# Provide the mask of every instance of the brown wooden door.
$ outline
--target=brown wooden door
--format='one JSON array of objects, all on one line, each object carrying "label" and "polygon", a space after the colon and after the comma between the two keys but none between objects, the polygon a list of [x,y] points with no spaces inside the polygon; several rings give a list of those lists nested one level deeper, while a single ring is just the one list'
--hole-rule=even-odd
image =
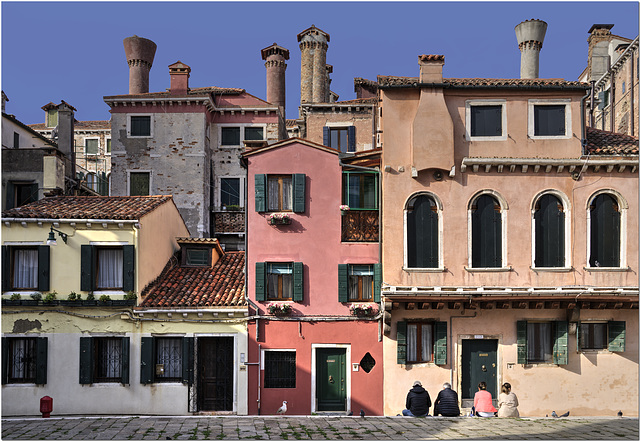
[{"label": "brown wooden door", "polygon": [[233,367],[234,341],[233,337],[203,337],[198,339],[198,393],[199,409],[203,411],[233,411]]}]

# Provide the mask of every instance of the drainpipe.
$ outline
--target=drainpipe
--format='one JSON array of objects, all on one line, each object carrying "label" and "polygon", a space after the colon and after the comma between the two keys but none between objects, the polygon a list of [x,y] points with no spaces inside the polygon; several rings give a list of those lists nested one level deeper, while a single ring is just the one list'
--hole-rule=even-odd
[{"label": "drainpipe", "polygon": [[[594,83],[592,81],[592,86],[590,91],[580,100],[581,130],[581,151],[582,155],[586,154],[586,147],[587,143],[586,136],[586,125],[585,106],[585,102],[587,98],[591,97],[591,106],[593,105],[593,96],[594,90],[593,85]],[[591,107],[590,111],[591,115],[591,118],[593,118],[593,111],[592,107]]]},{"label": "drainpipe", "polygon": [[634,70],[633,55],[631,56],[630,71],[629,91],[630,93],[630,116],[629,135],[634,136],[635,130],[634,102],[635,97],[634,92]]},{"label": "drainpipe", "polygon": [[610,90],[611,88],[610,113],[610,131],[615,133],[615,98],[615,71],[611,68],[611,85]]},{"label": "drainpipe", "polygon": [[[449,341],[451,342],[451,346],[452,350],[454,346],[453,338],[452,325],[452,318],[475,318],[477,315],[477,311],[474,311],[473,315],[450,316],[449,321]],[[450,377],[450,384],[454,384],[453,377],[454,379],[454,369],[456,365],[453,356],[453,349],[451,352],[451,365],[452,367],[450,371],[451,372]],[[462,402],[460,397],[460,404]],[[458,390],[460,389],[458,386]]]},{"label": "drainpipe", "polygon": [[594,119],[595,91],[595,80],[591,80],[590,98],[589,125],[590,127],[594,127],[594,122],[593,117]]}]

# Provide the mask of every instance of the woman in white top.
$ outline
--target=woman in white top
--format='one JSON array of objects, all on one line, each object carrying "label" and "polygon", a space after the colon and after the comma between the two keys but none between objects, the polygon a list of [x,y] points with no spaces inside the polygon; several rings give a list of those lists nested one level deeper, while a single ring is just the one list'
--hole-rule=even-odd
[{"label": "woman in white top", "polygon": [[515,394],[511,391],[511,387],[510,383],[504,383],[501,388],[501,392],[498,399],[498,417],[519,417],[519,413],[517,407],[519,403],[517,398]]}]

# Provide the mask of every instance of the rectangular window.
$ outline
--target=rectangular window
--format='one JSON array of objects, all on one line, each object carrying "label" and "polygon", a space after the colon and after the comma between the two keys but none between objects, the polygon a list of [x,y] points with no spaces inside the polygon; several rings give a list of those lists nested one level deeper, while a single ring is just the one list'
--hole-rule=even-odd
[{"label": "rectangular window", "polygon": [[579,326],[579,339],[580,349],[605,349],[608,347],[607,330],[607,323],[590,323],[582,322]]},{"label": "rectangular window", "polygon": [[293,208],[293,196],[292,175],[276,176],[269,175],[267,181],[268,187],[267,191],[268,199],[268,211],[291,211]]},{"label": "rectangular window", "polygon": [[36,383],[36,338],[9,338],[7,342],[9,346],[8,351],[8,383]]},{"label": "rectangular window", "polygon": [[130,187],[129,196],[148,196],[150,193],[150,172],[130,172],[129,176],[130,182]]},{"label": "rectangular window", "polygon": [[265,388],[296,388],[296,352],[292,351],[264,351],[264,373],[265,377],[264,384]]},{"label": "rectangular window", "polygon": [[546,322],[542,323],[534,322],[527,322],[527,361],[530,363],[551,363],[553,360],[553,347],[554,343],[553,326],[553,322]]},{"label": "rectangular window", "polygon": [[13,140],[13,148],[18,149],[19,147],[19,140],[20,138],[19,133],[15,132],[14,131]]},{"label": "rectangular window", "polygon": [[240,178],[221,178],[220,197],[221,205],[222,207],[229,206],[241,206],[240,182]]},{"label": "rectangular window", "polygon": [[413,323],[409,322],[406,326],[406,342],[407,346],[406,361],[408,363],[417,363],[432,362],[434,353],[434,329],[433,322],[427,323]]},{"label": "rectangular window", "polygon": [[207,249],[187,248],[186,251],[187,254],[186,259],[186,265],[197,266],[208,266],[209,262],[208,258],[211,250]]},{"label": "rectangular window", "polygon": [[244,140],[263,140],[264,138],[264,131],[263,127],[245,127],[244,130]]},{"label": "rectangular window", "polygon": [[130,115],[130,136],[136,136],[147,137],[151,136],[151,116],[149,115],[139,116],[141,115]]},{"label": "rectangular window", "polygon": [[471,128],[470,132],[472,137],[491,137],[502,136],[502,112],[503,110],[501,105],[474,105],[470,107],[471,117]]},{"label": "rectangular window", "polygon": [[99,139],[85,139],[85,153],[88,155],[97,155],[99,150]]},{"label": "rectangular window", "polygon": [[563,103],[559,105],[534,105],[534,136],[564,136],[566,133],[566,124],[565,115],[566,107]]},{"label": "rectangular window", "polygon": [[37,201],[38,197],[38,183],[15,183],[10,183],[13,190],[13,195],[8,194],[8,196],[13,198],[13,208],[28,204]]},{"label": "rectangular window", "polygon": [[240,127],[221,127],[221,146],[241,146],[240,139]]},{"label": "rectangular window", "polygon": [[348,271],[349,273],[349,289],[349,301],[373,301],[374,270],[373,265],[349,265]]},{"label": "rectangular window", "polygon": [[58,113],[57,109],[51,109],[47,111],[46,116],[46,124],[47,128],[53,128],[57,126],[58,124]]},{"label": "rectangular window", "polygon": [[156,356],[155,365],[155,380],[159,382],[162,381],[174,382],[182,380],[182,338],[170,338],[155,338],[155,342],[156,346],[155,350]]},{"label": "rectangular window", "polygon": [[378,173],[361,173],[343,172],[343,203],[351,209],[362,209],[369,210],[378,208],[378,197],[377,193],[378,183]]},{"label": "rectangular window", "polygon": [[104,338],[93,338],[94,361],[93,382],[122,382],[122,338],[114,337],[106,337]]},{"label": "rectangular window", "polygon": [[96,289],[123,289],[123,248],[97,248],[97,266]]},{"label": "rectangular window", "polygon": [[13,259],[12,270],[12,289],[25,289],[38,290],[38,248],[12,248],[12,255]]},{"label": "rectangular window", "polygon": [[292,300],[293,296],[293,263],[267,263],[267,285],[268,299]]},{"label": "rectangular window", "polygon": [[106,153],[109,154],[111,153],[111,138],[107,138],[106,141]]},{"label": "rectangular window", "polygon": [[343,152],[348,152],[348,129],[345,127],[342,128],[329,128],[330,136],[330,147]]}]

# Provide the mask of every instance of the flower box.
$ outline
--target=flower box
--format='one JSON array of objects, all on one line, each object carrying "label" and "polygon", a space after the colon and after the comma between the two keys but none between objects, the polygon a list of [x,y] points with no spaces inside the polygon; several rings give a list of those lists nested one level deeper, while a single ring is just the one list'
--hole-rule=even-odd
[{"label": "flower box", "polygon": [[372,304],[354,304],[350,306],[350,311],[352,315],[362,317],[367,317],[374,316],[378,312],[376,307]]},{"label": "flower box", "polygon": [[273,213],[269,215],[268,219],[268,223],[271,225],[287,225],[291,224],[291,219],[289,214],[287,213]]},{"label": "flower box", "polygon": [[292,311],[291,305],[287,303],[269,303],[271,304],[267,305],[267,309],[270,314],[277,315],[287,315],[291,313]]},{"label": "flower box", "polygon": [[347,205],[340,205],[339,208],[341,212],[341,215],[345,216],[346,212],[350,210],[350,207]]}]

